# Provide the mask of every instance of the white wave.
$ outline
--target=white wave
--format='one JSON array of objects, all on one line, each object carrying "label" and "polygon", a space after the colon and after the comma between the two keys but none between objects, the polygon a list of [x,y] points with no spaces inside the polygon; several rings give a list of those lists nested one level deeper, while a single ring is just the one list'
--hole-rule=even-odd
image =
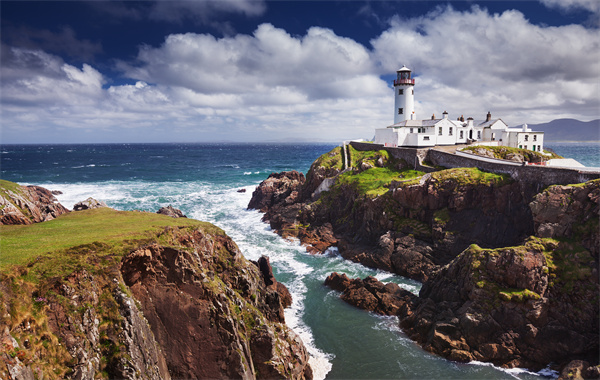
[{"label": "white wave", "polygon": [[245,172],[242,174],[246,175],[250,175],[253,173],[251,172]]},{"label": "white wave", "polygon": [[492,363],[476,361],[472,361],[465,364],[470,365],[488,367],[494,368],[494,369],[505,373],[518,380],[520,374],[525,374],[535,376],[541,376],[549,378],[558,378],[559,374],[555,371],[548,368],[543,369],[538,372],[533,372],[526,369],[520,368],[504,368],[496,366]]}]

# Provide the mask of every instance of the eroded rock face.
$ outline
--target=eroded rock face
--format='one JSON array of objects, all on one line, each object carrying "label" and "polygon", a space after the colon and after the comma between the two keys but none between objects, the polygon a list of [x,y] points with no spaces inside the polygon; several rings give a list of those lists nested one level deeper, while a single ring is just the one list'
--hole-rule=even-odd
[{"label": "eroded rock face", "polygon": [[226,237],[210,237],[196,230],[189,240],[196,253],[157,246],[151,246],[131,253],[124,259],[121,271],[125,282],[139,301],[159,344],[170,349],[165,354],[170,374],[176,378],[253,378],[258,377],[311,378],[312,372],[308,363],[308,354],[296,335],[283,324],[283,307],[274,280],[268,286],[263,275],[258,268],[245,260],[234,243]]},{"label": "eroded rock face", "polygon": [[584,238],[581,243],[597,257],[600,251],[600,233],[598,227],[598,218],[600,207],[600,180],[594,180],[578,186],[552,186],[536,196],[530,204],[534,220],[536,236],[554,238],[568,237],[581,232]]},{"label": "eroded rock face", "polygon": [[[291,297],[285,286],[274,279],[267,257],[261,260],[261,269],[244,259],[235,243],[220,230],[206,227],[169,227],[157,233],[161,242],[138,246],[119,261],[111,251],[112,246],[98,242],[72,248],[64,253],[66,261],[73,254],[83,259],[73,270],[66,262],[58,271],[66,274],[44,276],[37,285],[26,282],[17,276],[0,276],[0,379],[46,378],[49,373],[56,378],[89,379],[105,376],[122,379],[216,378],[271,378],[312,379],[312,371],[308,362],[309,356],[299,337],[284,324],[283,306],[291,303]],[[42,257],[30,263],[24,271],[32,270],[43,276],[48,270]]]},{"label": "eroded rock face", "polygon": [[384,285],[372,278],[351,280],[335,273],[329,276],[325,283],[335,289],[343,292],[341,298],[360,308],[387,315],[397,315],[404,331],[427,350],[453,360],[465,362],[474,360],[491,362],[504,367],[523,367],[538,370],[553,362],[563,366],[572,359],[585,359],[597,364],[598,350],[598,283],[589,265],[598,265],[586,261],[572,263],[580,267],[567,271],[559,266],[566,259],[565,252],[569,247],[565,244],[533,238],[525,246],[496,249],[484,249],[474,246],[465,251],[449,264],[433,274],[424,284],[418,297],[385,288],[398,287],[391,284]]},{"label": "eroded rock face", "polygon": [[301,200],[301,188],[305,181],[304,175],[296,171],[291,171],[287,172],[275,173],[270,174],[268,178],[260,184],[254,192],[251,200],[248,206],[249,209],[257,209],[264,212],[277,205],[290,205]]},{"label": "eroded rock face", "polygon": [[[352,280],[334,273],[326,279],[326,284],[343,292],[341,298],[356,306],[379,313],[397,315],[405,332],[429,351],[457,361],[485,361],[506,367],[525,367],[537,370],[556,362],[558,370],[572,361],[563,372],[563,378],[570,373],[585,377],[597,372],[599,348],[598,253],[598,197],[600,180],[572,186],[553,186],[535,197],[531,209],[538,237],[532,237],[524,244],[506,248],[486,249],[473,245],[440,269],[431,271],[418,296],[401,300],[383,298],[379,292],[383,284],[373,287],[374,279]],[[393,233],[386,233],[378,241],[377,258],[383,262],[393,262],[393,253],[406,237],[397,238]]]},{"label": "eroded rock face", "polygon": [[273,174],[256,188],[249,206],[265,212],[264,218],[280,236],[298,238],[311,254],[322,252],[335,245],[344,258],[369,266],[390,271],[424,282],[435,269],[448,263],[472,243],[487,247],[498,247],[520,243],[533,232],[533,223],[528,201],[533,190],[518,183],[509,181],[500,185],[463,182],[461,171],[440,179],[435,175],[427,174],[415,185],[405,186],[399,182],[391,185],[391,192],[373,199],[363,195],[350,185],[336,185],[335,191],[320,193],[318,202],[314,202],[314,191],[326,180],[335,180],[325,175],[338,175],[340,170],[312,165],[308,181],[303,184],[298,175],[286,173]]},{"label": "eroded rock face", "polygon": [[51,220],[62,214],[69,212],[65,207],[60,204],[54,196],[51,191],[39,186],[19,186],[13,191],[9,190],[5,192],[5,196],[0,196],[0,224],[5,225],[23,224],[26,225]]}]

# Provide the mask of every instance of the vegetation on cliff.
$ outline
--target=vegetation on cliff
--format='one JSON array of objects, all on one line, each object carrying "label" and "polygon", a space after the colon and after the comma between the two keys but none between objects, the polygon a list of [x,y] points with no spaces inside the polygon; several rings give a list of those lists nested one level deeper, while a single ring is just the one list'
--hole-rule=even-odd
[{"label": "vegetation on cliff", "polygon": [[271,177],[256,189],[251,203],[258,203],[267,195],[269,199],[281,199],[262,210],[273,228],[283,235],[294,235],[314,253],[336,244],[342,257],[370,266],[397,273],[424,282],[420,297],[414,297],[379,283],[375,279],[351,280],[338,275],[329,278],[328,283],[344,293],[342,297],[352,304],[377,312],[400,316],[404,330],[427,350],[458,361],[481,360],[508,367],[520,366],[540,369],[552,361],[564,366],[569,359],[585,359],[592,365],[585,373],[596,373],[598,349],[598,260],[600,241],[598,230],[600,191],[600,180],[568,186],[551,186],[541,192],[536,184],[512,179],[510,175],[484,172],[476,168],[441,169],[427,174],[408,171],[405,162],[391,158],[387,151],[356,151],[351,145],[348,149],[353,168],[343,171],[327,164],[342,153],[339,147],[324,155],[312,165],[305,182],[300,173],[288,172]]},{"label": "vegetation on cliff", "polygon": [[25,226],[0,226],[2,259],[0,266],[0,356],[0,377],[10,379],[17,375],[51,379],[74,378],[141,378],[166,379],[172,377],[241,377],[250,378],[279,377],[297,378],[310,377],[307,354],[300,340],[283,323],[283,309],[277,289],[267,286],[257,266],[244,259],[234,242],[220,229],[211,224],[184,218],[174,219],[163,215],[141,212],[121,212],[106,208],[67,213],[48,222]]},{"label": "vegetation on cliff", "polygon": [[531,162],[535,163],[548,161],[549,159],[564,158],[552,152],[545,152],[543,153],[526,149],[517,148],[502,146],[485,146],[478,145],[474,146],[467,146],[461,150],[466,151],[482,156],[521,162]]}]

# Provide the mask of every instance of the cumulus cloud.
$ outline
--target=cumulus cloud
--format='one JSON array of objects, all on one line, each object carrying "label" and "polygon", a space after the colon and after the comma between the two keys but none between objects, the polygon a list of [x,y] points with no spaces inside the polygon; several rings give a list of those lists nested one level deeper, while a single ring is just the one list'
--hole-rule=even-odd
[{"label": "cumulus cloud", "polygon": [[115,85],[102,89],[102,76],[93,82],[95,69],[88,65],[78,68],[67,65],[59,58],[40,51],[11,50],[31,60],[18,71],[15,65],[7,65],[2,69],[13,78],[3,98],[4,103],[21,104],[28,87],[26,78],[55,78],[57,89],[63,89],[69,84],[80,83],[82,88],[99,90],[99,94],[87,96],[95,107],[70,109],[70,118],[61,121],[52,102],[62,102],[65,106],[79,102],[72,91],[66,91],[61,99],[48,90],[46,99],[29,99],[31,103],[47,104],[35,110],[37,114],[45,113],[45,118],[68,128],[116,128],[122,122],[123,127],[156,130],[167,127],[171,136],[178,130],[187,139],[277,140],[295,136],[305,139],[337,140],[343,137],[371,137],[374,127],[387,123],[387,114],[393,102],[387,85],[377,74],[367,49],[353,40],[339,36],[329,29],[311,27],[304,36],[294,36],[269,24],[263,24],[251,35],[217,38],[207,34],[181,34],[168,36],[163,44],[157,47],[144,46],[140,49],[136,62],[119,64],[125,77],[135,79],[135,84]]},{"label": "cumulus cloud", "polygon": [[478,117],[490,110],[497,110],[496,114],[513,123],[547,121],[556,117],[595,118],[600,105],[598,97],[598,80],[600,72],[600,36],[596,29],[587,29],[579,25],[552,27],[533,25],[520,12],[511,10],[498,14],[490,14],[487,10],[476,7],[464,12],[457,11],[448,6],[421,17],[412,19],[393,18],[389,29],[372,41],[374,55],[388,72],[402,63],[412,68],[418,76],[415,97],[421,102],[417,108],[422,113],[441,112],[446,109],[451,113]]},{"label": "cumulus cloud", "polygon": [[1,70],[2,80],[2,103],[31,105],[32,107],[59,106],[70,104],[94,104],[103,97],[102,86],[105,80],[102,74],[88,64],[83,64],[81,69],[65,63],[61,58],[39,50],[33,50],[18,48],[9,48],[3,45],[2,49],[3,57]]},{"label": "cumulus cloud", "polygon": [[374,73],[373,65],[366,48],[353,40],[338,36],[332,30],[316,27],[310,28],[304,37],[293,37],[283,30],[268,24],[261,24],[252,36],[240,35],[218,39],[209,34],[180,34],[168,36],[163,45],[157,48],[146,46],[142,48],[138,56],[138,64],[134,66],[127,64],[121,65],[127,76],[148,82],[154,82],[175,87],[182,87],[204,94],[224,93],[237,94],[251,94],[255,102],[263,97],[270,98],[274,87],[279,92],[289,94],[295,102],[299,96],[306,96],[309,100],[329,98],[368,96],[381,91],[385,86]]},{"label": "cumulus cloud", "polygon": [[370,49],[327,28],[312,27],[303,35],[293,35],[270,24],[262,24],[252,33],[219,38],[206,34],[169,34],[160,46],[141,46],[134,60],[117,65],[128,84],[113,84],[93,64],[69,65],[58,56],[39,50],[2,46],[2,99],[3,134],[7,141],[18,141],[18,135],[26,128],[75,136],[81,141],[214,141],[266,141],[292,138],[335,141],[373,137],[374,129],[389,125],[393,119],[393,90],[380,76],[392,74],[404,63],[418,76],[415,91],[417,115],[423,119],[446,110],[453,116],[483,118],[488,111],[510,124],[543,122],[564,116],[586,120],[598,118],[599,101],[600,43],[597,30],[577,25],[550,27],[531,24],[520,12],[512,11],[494,14],[477,7],[461,12],[448,7],[441,7],[426,16],[408,19],[395,17],[386,31],[372,40]]}]

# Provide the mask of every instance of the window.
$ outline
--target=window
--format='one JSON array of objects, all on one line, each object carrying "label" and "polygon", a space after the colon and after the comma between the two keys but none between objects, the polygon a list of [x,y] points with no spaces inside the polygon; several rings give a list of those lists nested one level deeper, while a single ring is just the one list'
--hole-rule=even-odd
[{"label": "window", "polygon": [[403,108],[398,108],[398,114],[403,114]]},{"label": "window", "polygon": [[398,91],[398,95],[403,95],[403,89],[399,89]]},{"label": "window", "polygon": [[533,135],[533,141],[537,141],[537,135]]},{"label": "window", "polygon": [[463,131],[460,131],[460,139],[463,139],[464,137]]},{"label": "window", "polygon": [[538,152],[541,152],[541,147],[542,146],[538,145]]},{"label": "window", "polygon": [[528,135],[524,135],[524,141],[528,141]]},{"label": "window", "polygon": [[440,127],[439,128],[438,136],[439,134],[441,137],[442,133],[442,129],[444,128]]},{"label": "window", "polygon": [[491,140],[491,141],[495,141],[495,133],[492,133]]},{"label": "window", "polygon": [[519,145],[519,149],[522,149],[522,145]]},{"label": "window", "polygon": [[413,128],[410,128],[410,133],[413,133]]},{"label": "window", "polygon": [[453,127],[449,127],[449,136],[452,136],[453,134]]},{"label": "window", "polygon": [[477,131],[477,139],[480,140],[481,138],[481,131]]},{"label": "window", "polygon": [[412,89],[412,95],[414,95],[414,89]]},{"label": "window", "polygon": [[424,135],[423,140],[428,141],[429,140],[429,136],[425,136]]}]

